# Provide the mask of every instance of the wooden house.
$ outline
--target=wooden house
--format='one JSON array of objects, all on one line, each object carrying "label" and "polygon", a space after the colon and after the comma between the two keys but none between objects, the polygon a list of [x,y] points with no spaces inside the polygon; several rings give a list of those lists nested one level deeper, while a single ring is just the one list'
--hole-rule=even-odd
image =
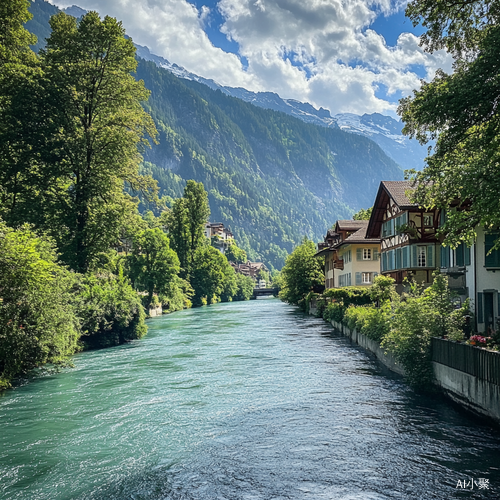
[{"label": "wooden house", "polygon": [[381,273],[394,278],[400,291],[405,277],[413,276],[418,283],[430,284],[432,280],[432,272],[437,268],[440,257],[440,243],[435,235],[439,224],[439,210],[425,210],[409,200],[407,195],[412,189],[411,181],[384,181],[380,183],[367,230],[367,238],[381,238]]}]

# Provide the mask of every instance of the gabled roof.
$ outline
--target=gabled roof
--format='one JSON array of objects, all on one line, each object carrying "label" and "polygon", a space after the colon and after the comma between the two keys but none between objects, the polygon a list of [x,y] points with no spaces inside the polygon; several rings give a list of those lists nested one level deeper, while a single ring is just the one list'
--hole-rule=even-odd
[{"label": "gabled roof", "polygon": [[[366,237],[369,220],[361,220],[359,221],[338,221],[344,223],[354,222],[358,227],[353,234],[349,236],[344,240],[335,245],[335,248],[339,248],[344,245],[352,244],[357,243],[375,244],[380,243],[380,237],[368,238]],[[345,223],[345,227],[348,225]]]},{"label": "gabled roof", "polygon": [[336,223],[335,227],[335,231],[355,231],[363,227],[367,224],[368,221],[360,220],[338,220]]},{"label": "gabled roof", "polygon": [[368,238],[379,238],[386,208],[391,198],[399,208],[401,210],[418,209],[418,204],[411,202],[405,193],[414,189],[414,185],[412,181],[382,181],[379,186],[366,234]]}]

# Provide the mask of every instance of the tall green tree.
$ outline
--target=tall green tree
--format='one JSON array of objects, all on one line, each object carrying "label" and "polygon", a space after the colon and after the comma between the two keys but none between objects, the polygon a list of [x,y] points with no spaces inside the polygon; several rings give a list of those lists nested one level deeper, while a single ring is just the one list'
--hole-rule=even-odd
[{"label": "tall green tree", "polygon": [[170,248],[169,239],[158,227],[154,229],[147,229],[138,234],[134,239],[132,253],[130,257],[130,262],[131,274],[134,285],[137,289],[147,291],[146,307],[149,307],[152,301],[154,293],[164,295],[168,297],[174,296],[176,291],[178,274],[180,270],[179,260],[175,252]]},{"label": "tall green tree", "polygon": [[23,24],[31,18],[28,8],[29,2],[25,0],[0,1],[0,216],[9,215],[21,195],[27,191],[26,173],[31,162],[31,154],[26,144],[26,138],[22,132],[25,117],[31,109],[31,97],[34,93],[33,84],[35,77],[39,76],[39,66],[36,56],[29,46],[36,42],[36,38],[24,28]]},{"label": "tall green tree", "polygon": [[228,261],[238,263],[245,263],[247,260],[247,255],[245,251],[237,246],[235,243],[232,243],[228,248],[225,253],[226,257],[227,257]]},{"label": "tall green tree", "polygon": [[210,211],[207,192],[206,192],[202,183],[191,180],[188,180],[184,190],[183,198],[174,201],[170,218],[169,233],[172,243],[172,247],[176,252],[180,260],[182,270],[182,277],[188,277],[192,271],[197,250],[206,243],[207,238],[204,233],[205,229],[205,225],[210,216]]},{"label": "tall green tree", "polygon": [[124,185],[146,190],[155,186],[147,179],[139,176],[138,171],[141,158],[137,147],[149,136],[156,137],[156,130],[152,119],[140,105],[149,95],[142,82],[136,81],[131,74],[136,68],[135,48],[131,40],[126,38],[123,25],[108,16],[102,22],[97,12],[89,12],[79,21],[63,13],[53,16],[50,21],[52,32],[45,50],[41,51],[41,66],[43,74],[39,82],[39,89],[32,97],[31,119],[25,120],[23,133],[30,138],[31,153],[36,161],[36,173],[31,177],[32,197],[26,200],[23,215],[32,217],[38,225],[49,230],[57,240],[63,259],[77,271],[86,271],[97,254],[118,240],[123,220],[135,209],[137,202],[124,191]]},{"label": "tall green tree", "polygon": [[315,257],[316,250],[314,242],[304,237],[302,244],[296,247],[292,253],[287,257],[285,265],[281,271],[280,277],[281,287],[279,295],[282,300],[291,304],[305,306],[304,297],[311,291],[315,285],[324,285],[324,274],[321,260]]},{"label": "tall green tree", "polygon": [[197,306],[201,305],[206,301],[209,305],[216,300],[217,302],[226,288],[227,298],[236,292],[234,280],[234,271],[223,254],[216,249],[210,246],[202,246],[197,249],[195,255],[191,280],[191,284],[194,290],[193,304]]},{"label": "tall green tree", "polygon": [[422,39],[423,48],[430,51],[446,47],[455,57],[454,74],[448,75],[439,69],[433,81],[424,84],[410,96],[400,101],[399,112],[405,124],[403,132],[424,144],[431,139],[436,139],[436,145],[427,159],[424,171],[412,173],[418,185],[413,197],[422,206],[443,208],[447,216],[443,230],[448,244],[455,246],[462,240],[472,242],[475,236],[475,227],[479,224],[487,228],[497,228],[500,224],[500,201],[498,194],[500,187],[500,117],[497,104],[500,98],[500,3],[496,1],[484,1],[434,2],[430,0],[415,0],[408,5],[407,13],[415,24],[420,22],[429,29]]}]

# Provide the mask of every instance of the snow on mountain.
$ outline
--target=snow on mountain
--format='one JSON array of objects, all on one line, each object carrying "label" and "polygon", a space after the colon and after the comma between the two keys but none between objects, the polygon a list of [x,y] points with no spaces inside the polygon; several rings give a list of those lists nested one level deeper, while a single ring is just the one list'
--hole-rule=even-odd
[{"label": "snow on mountain", "polygon": [[422,169],[427,152],[427,148],[419,144],[416,140],[410,139],[401,133],[403,127],[402,123],[390,117],[378,113],[359,115],[348,113],[338,114],[332,117],[329,110],[323,108],[317,109],[308,103],[304,103],[294,99],[283,99],[278,94],[271,92],[254,92],[241,88],[226,87],[221,85],[213,80],[204,78],[194,74],[162,57],[152,54],[148,47],[136,45],[137,55],[145,60],[152,61],[158,66],[166,69],[180,78],[196,81],[206,85],[215,90],[219,89],[226,94],[264,108],[282,112],[296,117],[306,122],[322,126],[334,128],[338,127],[347,132],[354,133],[368,137],[378,144],[384,152],[404,169]]}]

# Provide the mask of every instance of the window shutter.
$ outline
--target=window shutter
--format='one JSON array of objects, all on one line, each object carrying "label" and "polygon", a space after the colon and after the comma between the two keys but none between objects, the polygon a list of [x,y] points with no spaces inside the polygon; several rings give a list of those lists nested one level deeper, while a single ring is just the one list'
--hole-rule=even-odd
[{"label": "window shutter", "polygon": [[409,252],[409,248],[410,247],[406,246],[402,248],[402,268],[408,268],[409,266],[408,260]]},{"label": "window shutter", "polygon": [[417,252],[417,247],[418,246],[414,245],[412,246],[411,263],[410,267],[414,268],[417,267],[418,267]]},{"label": "window shutter", "polygon": [[402,222],[403,224],[407,224],[408,222],[408,212],[404,212],[403,216],[402,217]]},{"label": "window shutter", "polygon": [[378,261],[379,259],[379,254],[378,250],[375,249],[373,252],[373,259],[374,261]]},{"label": "window shutter", "polygon": [[391,250],[389,253],[389,268],[390,270],[394,270],[395,266],[394,250]]},{"label": "window shutter", "polygon": [[440,224],[439,222],[440,227],[443,226],[446,221],[446,213],[444,209],[443,208],[440,212]]},{"label": "window shutter", "polygon": [[348,286],[351,286],[352,284],[351,277],[351,273],[348,273]]},{"label": "window shutter", "polygon": [[483,293],[479,292],[478,294],[477,292],[477,319],[478,323],[484,323],[483,304]]},{"label": "window shutter", "polygon": [[395,234],[395,221],[393,218],[390,222],[390,234],[391,236]]},{"label": "window shutter", "polygon": [[460,267],[464,266],[465,259],[464,250],[464,245],[465,244],[461,243],[460,244],[456,249],[455,251],[456,255],[456,265]]},{"label": "window shutter", "polygon": [[441,250],[441,255],[440,259],[441,267],[446,268],[450,267],[450,248],[448,247],[444,247],[442,246],[440,250]]},{"label": "window shutter", "polygon": [[426,267],[434,267],[434,245],[431,245],[427,246],[427,258]]},{"label": "window shutter", "polygon": [[357,285],[361,285],[362,283],[362,279],[361,272],[356,272],[355,275],[355,284]]},{"label": "window shutter", "polygon": [[363,260],[363,258],[362,249],[360,248],[359,247],[356,251],[356,255],[357,261],[359,261]]},{"label": "window shutter", "polygon": [[[471,264],[471,249],[470,247],[466,247],[465,250],[465,266],[470,266]],[[499,315],[500,313],[500,308],[499,310]]]},{"label": "window shutter", "polygon": [[387,252],[383,252],[385,253],[382,253],[382,272],[387,271]]},{"label": "window shutter", "polygon": [[488,255],[488,253],[493,247],[494,242],[498,235],[497,233],[485,234],[485,267],[500,267],[500,251],[497,250],[493,251]]},{"label": "window shutter", "polygon": [[399,248],[397,249],[396,250],[396,269],[401,269],[402,267],[402,250],[403,249]]}]

